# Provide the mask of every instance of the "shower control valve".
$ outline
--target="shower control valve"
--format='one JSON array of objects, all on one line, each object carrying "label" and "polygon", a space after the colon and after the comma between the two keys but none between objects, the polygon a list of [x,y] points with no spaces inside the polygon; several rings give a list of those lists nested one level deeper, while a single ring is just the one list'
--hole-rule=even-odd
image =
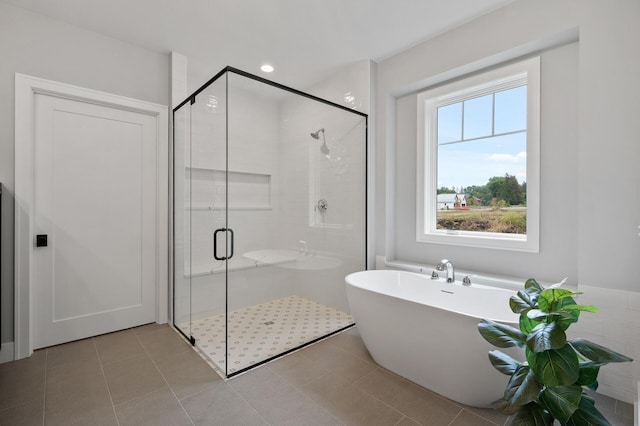
[{"label": "shower control valve", "polygon": [[328,204],[327,200],[323,199],[319,199],[317,203],[315,207],[315,208],[318,212],[323,213],[328,209]]}]

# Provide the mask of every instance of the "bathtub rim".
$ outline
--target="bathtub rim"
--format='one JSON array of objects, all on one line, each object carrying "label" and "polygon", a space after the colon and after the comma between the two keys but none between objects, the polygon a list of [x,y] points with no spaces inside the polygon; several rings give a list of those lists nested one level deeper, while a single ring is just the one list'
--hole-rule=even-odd
[{"label": "bathtub rim", "polygon": [[[482,316],[468,313],[458,309],[453,308],[451,309],[434,304],[425,303],[421,301],[407,298],[396,295],[389,292],[382,292],[349,281],[349,278],[358,274],[365,275],[370,275],[375,272],[386,274],[408,274],[417,277],[426,281],[426,284],[443,284],[442,281],[434,283],[431,282],[429,277],[418,273],[400,270],[374,270],[370,269],[351,273],[345,276],[345,283],[349,286],[362,290],[382,295],[384,296],[414,304],[449,312],[469,318],[475,319],[479,322],[486,319],[519,328],[519,315],[509,311],[508,315],[513,317],[509,319],[501,318],[495,315]],[[496,287],[492,287],[478,284],[474,289],[473,285],[469,287],[462,285],[458,280],[454,283],[448,283],[442,287],[455,286],[457,290],[466,291],[470,289],[475,290],[482,289],[482,291],[494,291],[508,293],[515,296],[515,291]],[[505,303],[509,303],[507,298]]]}]

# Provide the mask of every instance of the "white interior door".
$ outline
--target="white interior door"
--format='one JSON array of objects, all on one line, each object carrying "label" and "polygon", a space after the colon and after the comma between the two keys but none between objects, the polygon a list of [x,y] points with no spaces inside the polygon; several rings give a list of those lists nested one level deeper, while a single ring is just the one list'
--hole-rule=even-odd
[{"label": "white interior door", "polygon": [[35,94],[34,146],[33,235],[47,235],[47,246],[39,246],[36,238],[32,261],[33,293],[33,349],[40,348],[155,321],[156,317],[156,213],[157,124],[155,118],[146,114],[42,94]]}]

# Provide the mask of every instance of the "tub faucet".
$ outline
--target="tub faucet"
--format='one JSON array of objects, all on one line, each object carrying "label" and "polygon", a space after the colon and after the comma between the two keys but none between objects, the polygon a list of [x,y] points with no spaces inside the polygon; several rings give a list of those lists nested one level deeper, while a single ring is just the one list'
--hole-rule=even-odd
[{"label": "tub faucet", "polygon": [[303,240],[300,240],[299,243],[299,253],[306,256],[307,255],[309,254],[309,248],[307,242]]},{"label": "tub faucet", "polygon": [[436,266],[436,270],[441,271],[447,270],[446,271],[446,282],[449,283],[453,283],[455,280],[455,276],[454,267],[452,263],[448,260],[444,259],[440,261],[440,263]]}]

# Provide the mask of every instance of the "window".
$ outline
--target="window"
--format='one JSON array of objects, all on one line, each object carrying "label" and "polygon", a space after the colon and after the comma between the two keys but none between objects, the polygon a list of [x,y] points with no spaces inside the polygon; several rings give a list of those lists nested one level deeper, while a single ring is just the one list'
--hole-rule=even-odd
[{"label": "window", "polygon": [[539,58],[534,58],[449,83],[418,94],[417,189],[416,241],[537,252],[539,245],[539,113],[540,85]]}]

